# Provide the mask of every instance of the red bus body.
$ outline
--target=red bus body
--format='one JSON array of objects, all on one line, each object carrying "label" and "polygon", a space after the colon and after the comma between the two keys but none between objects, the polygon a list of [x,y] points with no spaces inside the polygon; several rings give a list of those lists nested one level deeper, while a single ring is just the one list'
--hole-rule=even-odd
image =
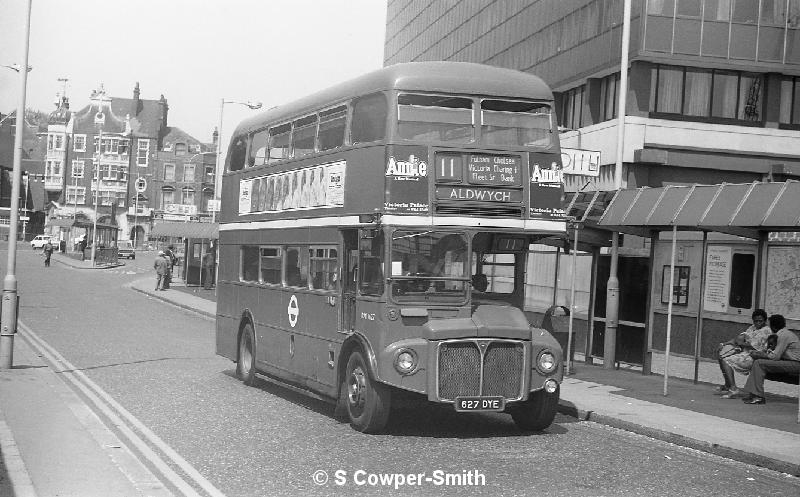
[{"label": "red bus body", "polygon": [[521,428],[542,429],[552,422],[562,376],[562,351],[546,331],[530,327],[522,311],[528,244],[564,233],[560,154],[550,91],[541,80],[529,74],[470,63],[424,62],[387,67],[290,104],[267,111],[240,124],[233,135],[222,183],[218,274],[217,353],[238,363],[237,374],[248,382],[256,372],[336,401],[357,430],[380,432],[397,389],[414,392],[433,402],[452,403],[457,410],[490,410],[510,412]]}]

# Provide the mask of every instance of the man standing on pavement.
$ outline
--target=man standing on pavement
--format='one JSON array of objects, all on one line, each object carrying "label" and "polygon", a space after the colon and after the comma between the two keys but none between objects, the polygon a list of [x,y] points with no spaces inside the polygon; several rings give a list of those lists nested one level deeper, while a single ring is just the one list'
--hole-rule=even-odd
[{"label": "man standing on pavement", "polygon": [[159,252],[154,262],[154,269],[156,270],[156,274],[157,280],[155,290],[165,290],[165,283],[168,276],[170,263],[167,259],[163,251],[159,251]]},{"label": "man standing on pavement", "polygon": [[44,262],[44,266],[46,267],[50,267],[50,262],[52,254],[54,250],[53,244],[49,241],[43,246],[43,254],[45,259]]},{"label": "man standing on pavement", "polygon": [[208,251],[204,256],[202,260],[203,278],[203,285],[204,289],[211,289],[214,274],[215,260],[215,253],[212,251]]},{"label": "man standing on pavement", "polygon": [[777,342],[774,349],[766,352],[752,351],[751,356],[755,359],[749,376],[743,390],[747,395],[742,401],[748,404],[765,404],[763,384],[767,373],[789,374],[800,374],[800,340],[793,332],[786,328],[786,321],[783,315],[775,314],[769,317],[769,326],[777,336]]}]

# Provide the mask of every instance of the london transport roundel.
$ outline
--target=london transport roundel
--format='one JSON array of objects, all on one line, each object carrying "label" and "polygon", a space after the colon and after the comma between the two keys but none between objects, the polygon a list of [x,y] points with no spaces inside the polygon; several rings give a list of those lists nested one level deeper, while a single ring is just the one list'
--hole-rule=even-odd
[{"label": "london transport roundel", "polygon": [[135,184],[136,186],[136,190],[138,193],[142,193],[146,191],[147,185],[146,179],[144,178],[140,178],[138,179],[137,179]]},{"label": "london transport roundel", "polygon": [[299,314],[299,308],[298,301],[295,295],[292,295],[288,304],[287,311],[289,323],[292,328],[296,326]]}]

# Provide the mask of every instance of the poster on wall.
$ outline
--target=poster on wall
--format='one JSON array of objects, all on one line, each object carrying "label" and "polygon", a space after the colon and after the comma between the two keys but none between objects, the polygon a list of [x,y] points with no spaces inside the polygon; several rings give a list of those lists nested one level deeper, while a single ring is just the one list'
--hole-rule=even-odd
[{"label": "poster on wall", "polygon": [[766,285],[766,301],[769,307],[769,312],[780,314],[789,319],[800,320],[800,246],[769,246]]},{"label": "poster on wall", "polygon": [[727,312],[730,289],[730,281],[731,259],[732,250],[731,247],[717,246],[709,246],[706,261],[706,282],[703,305],[705,310],[715,312]]}]

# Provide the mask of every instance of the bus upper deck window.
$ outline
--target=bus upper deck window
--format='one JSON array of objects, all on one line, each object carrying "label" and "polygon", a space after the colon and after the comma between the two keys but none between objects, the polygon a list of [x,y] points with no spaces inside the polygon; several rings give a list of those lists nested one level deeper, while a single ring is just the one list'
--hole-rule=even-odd
[{"label": "bus upper deck window", "polygon": [[351,140],[352,144],[373,142],[384,138],[388,111],[386,99],[382,93],[378,93],[359,98],[353,102],[353,113],[351,127]]},{"label": "bus upper deck window", "polygon": [[553,143],[552,126],[552,112],[549,104],[531,102],[496,100],[483,100],[481,104],[481,141],[486,144],[493,145],[540,147],[548,147]]},{"label": "bus upper deck window", "polygon": [[247,141],[245,136],[239,136],[234,138],[229,148],[227,160],[228,164],[228,171],[237,171],[242,169],[245,166]]},{"label": "bus upper deck window", "polygon": [[268,140],[268,134],[267,130],[262,130],[252,135],[251,141],[250,152],[248,156],[247,165],[249,167],[259,166],[266,164]]},{"label": "bus upper deck window", "polygon": [[319,117],[320,121],[318,135],[318,150],[323,151],[341,147],[344,143],[345,130],[346,126],[347,108],[346,104],[338,107],[320,112]]},{"label": "bus upper deck window", "polygon": [[316,114],[304,117],[295,121],[292,136],[292,149],[295,157],[299,157],[314,152],[315,146],[315,141],[317,129],[317,117]]},{"label": "bus upper deck window", "polygon": [[285,123],[285,124],[278,126],[269,129],[269,140],[268,163],[273,163],[277,161],[285,159],[289,157],[289,152],[291,133],[291,123]]},{"label": "bus upper deck window", "polygon": [[401,138],[412,140],[431,142],[467,143],[473,141],[474,135],[472,100],[467,98],[447,96],[412,94],[399,94],[398,99],[398,132]]}]

